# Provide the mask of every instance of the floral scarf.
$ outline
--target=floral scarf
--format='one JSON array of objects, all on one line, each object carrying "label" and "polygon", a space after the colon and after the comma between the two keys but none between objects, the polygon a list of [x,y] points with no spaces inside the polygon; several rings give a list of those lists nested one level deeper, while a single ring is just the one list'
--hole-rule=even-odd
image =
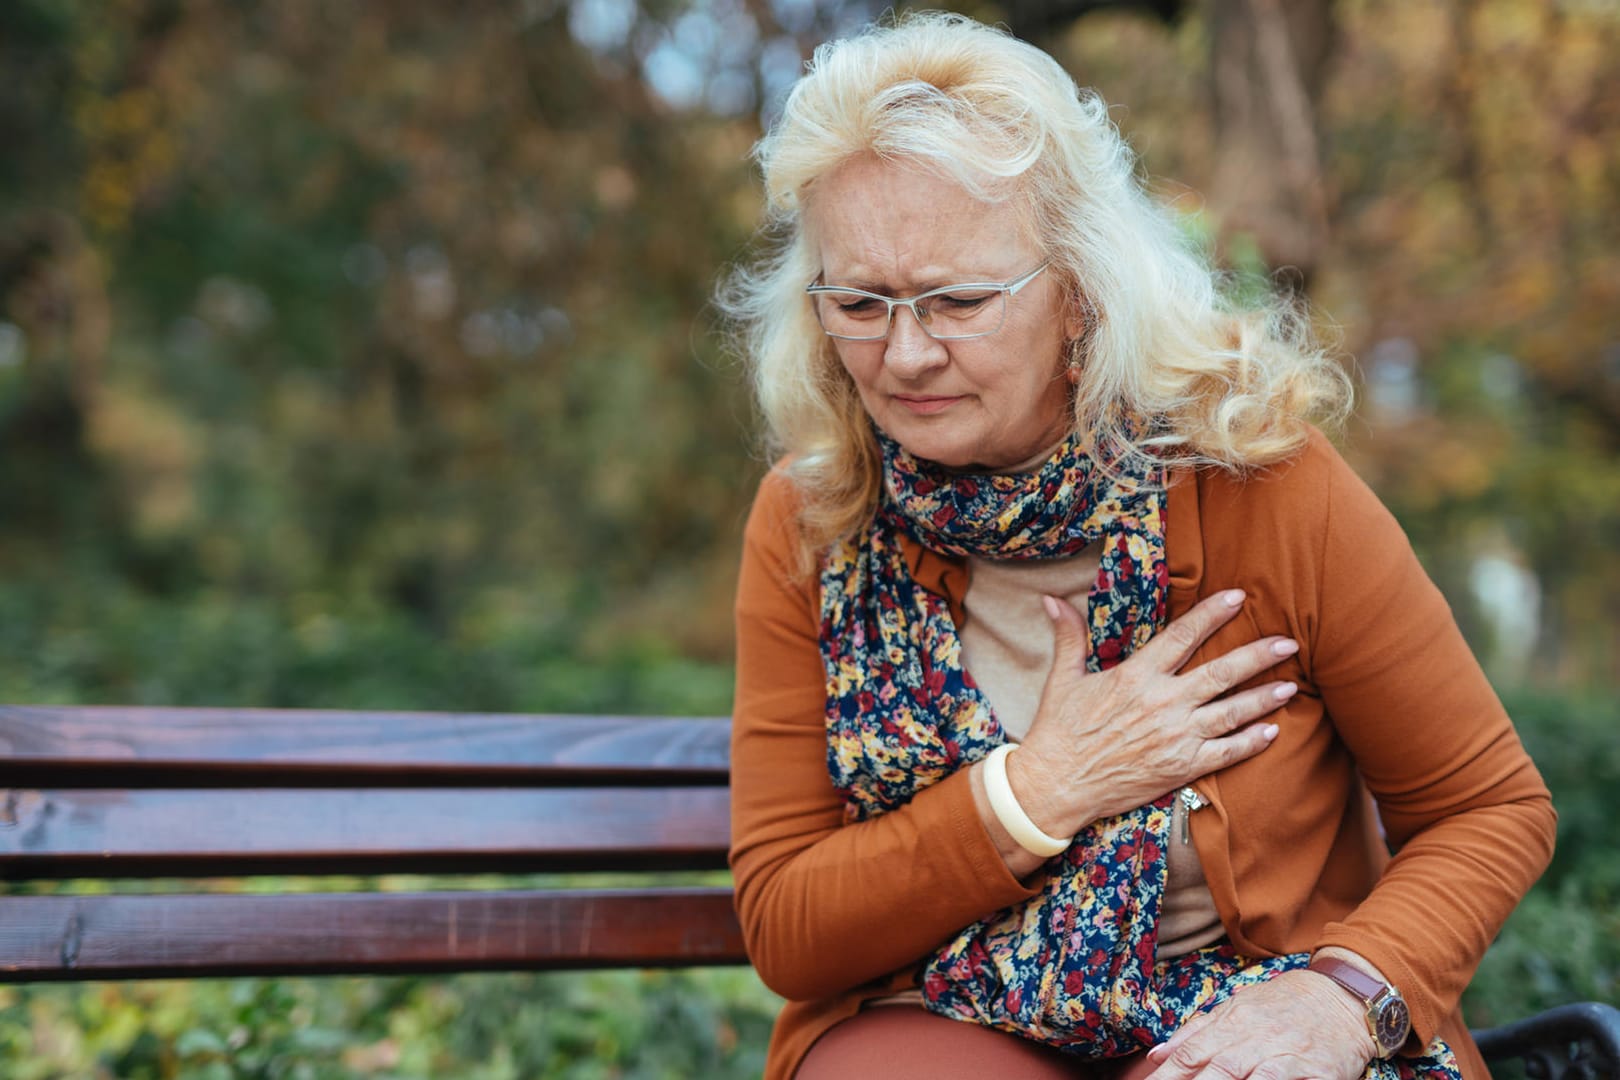
[{"label": "floral scarf", "polygon": [[[868,527],[830,548],[822,561],[820,646],[827,678],[828,770],[852,824],[903,806],[922,789],[986,755],[1007,738],[987,700],[962,665],[960,639],[946,600],[915,583],[901,542],[905,536],[945,556],[997,559],[1062,558],[1101,540],[1100,569],[1087,601],[1091,671],[1105,670],[1124,660],[1168,620],[1164,472],[1154,463],[1072,435],[1034,472],[1014,475],[954,473],[914,457],[880,432],[884,484],[879,508]],[[1188,1018],[1221,1002],[1238,988],[1305,965],[1305,953],[1251,961],[1220,944],[1161,963],[1156,960],[1157,930],[1167,863],[1171,794],[1149,805],[1092,823],[1052,862],[1041,894],[965,927],[922,966],[922,993],[930,1011],[1029,1037],[1089,1059],[1136,1053],[1164,1041]],[[1437,1041],[1427,1057],[1370,1063],[1367,1077],[1460,1077],[1450,1050]]]}]

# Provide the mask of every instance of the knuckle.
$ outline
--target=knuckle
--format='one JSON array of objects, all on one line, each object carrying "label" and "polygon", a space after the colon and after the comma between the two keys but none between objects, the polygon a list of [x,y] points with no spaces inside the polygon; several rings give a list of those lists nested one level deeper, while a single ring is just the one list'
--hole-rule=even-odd
[{"label": "knuckle", "polygon": [[1201,636],[1199,627],[1194,621],[1188,618],[1183,618],[1172,623],[1163,631],[1163,635],[1170,643],[1183,649],[1190,649],[1197,644]]},{"label": "knuckle", "polygon": [[1228,735],[1243,726],[1252,715],[1251,704],[1247,698],[1229,698],[1220,702],[1220,735]]},{"label": "knuckle", "polygon": [[1193,1040],[1189,1039],[1178,1047],[1169,1055],[1164,1064],[1186,1070],[1195,1071],[1205,1064],[1206,1056]]},{"label": "knuckle", "polygon": [[1227,730],[1232,731],[1270,711],[1265,691],[1254,691],[1235,696],[1226,701],[1227,711]]},{"label": "knuckle", "polygon": [[1210,705],[1197,710],[1194,715],[1194,729],[1197,735],[1205,741],[1218,739],[1230,732],[1231,728],[1225,707]]},{"label": "knuckle", "polygon": [[1223,689],[1230,687],[1237,681],[1237,672],[1233,661],[1230,656],[1221,656],[1204,665],[1203,670],[1206,679],[1213,685]]},{"label": "knuckle", "polygon": [[1256,726],[1252,729],[1246,729],[1239,732],[1231,741],[1234,745],[1234,759],[1239,760],[1252,756],[1264,748],[1268,744],[1260,727]]},{"label": "knuckle", "polygon": [[1264,748],[1265,741],[1256,733],[1253,737],[1233,736],[1222,739],[1213,745],[1218,746],[1217,756],[1220,767],[1228,767],[1253,756]]},{"label": "knuckle", "polygon": [[1058,622],[1054,631],[1054,637],[1057,647],[1073,650],[1082,649],[1086,644],[1088,629],[1084,624],[1065,619]]}]

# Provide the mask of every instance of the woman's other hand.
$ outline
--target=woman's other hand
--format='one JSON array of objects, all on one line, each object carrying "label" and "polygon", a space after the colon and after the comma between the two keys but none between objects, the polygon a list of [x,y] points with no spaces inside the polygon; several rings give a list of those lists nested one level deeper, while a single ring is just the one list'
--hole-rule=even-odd
[{"label": "woman's other hand", "polygon": [[1284,973],[1271,980],[1238,990],[1223,1004],[1190,1020],[1168,1041],[1153,1048],[1134,1072],[1140,1074],[1146,1064],[1156,1065],[1147,1080],[1187,1080],[1194,1077],[1270,1080],[1353,1080],[1363,1074],[1376,1049],[1360,1004],[1351,994],[1326,977],[1304,969]]},{"label": "woman's other hand", "polygon": [[1181,671],[1196,650],[1239,611],[1245,597],[1240,590],[1226,590],[1200,602],[1121,663],[1103,673],[1086,672],[1089,636],[1084,617],[1070,604],[1054,597],[1044,599],[1056,637],[1054,660],[1033,722],[1018,752],[1008,759],[1008,778],[1021,805],[1035,823],[1052,836],[1070,836],[1099,818],[1132,810],[1194,780],[1261,752],[1277,734],[1276,725],[1256,722],[1281,707],[1298,689],[1292,682],[1273,682],[1222,698],[1224,694],[1297,652],[1297,642],[1274,635],[1246,644],[1189,671]]}]

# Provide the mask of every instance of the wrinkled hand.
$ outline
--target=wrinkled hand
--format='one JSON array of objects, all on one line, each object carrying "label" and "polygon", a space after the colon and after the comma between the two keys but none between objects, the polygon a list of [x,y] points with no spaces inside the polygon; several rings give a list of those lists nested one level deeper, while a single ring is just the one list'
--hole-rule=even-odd
[{"label": "wrinkled hand", "polygon": [[1098,818],[1132,810],[1196,779],[1261,752],[1276,734],[1276,725],[1255,722],[1282,706],[1297,691],[1294,683],[1277,681],[1226,696],[1228,691],[1297,652],[1297,642],[1279,635],[1264,637],[1182,672],[1196,650],[1242,609],[1242,591],[1229,590],[1204,599],[1121,663],[1103,673],[1086,672],[1090,635],[1084,617],[1071,604],[1055,598],[1044,598],[1054,633],[1054,659],[1035,718],[1017,753],[1008,760],[1008,775],[1020,803],[1036,824],[1052,835],[1071,835]]},{"label": "wrinkled hand", "polygon": [[1350,993],[1326,977],[1307,970],[1286,972],[1271,980],[1238,990],[1223,1004],[1190,1020],[1171,1039],[1149,1051],[1146,1060],[1159,1066],[1148,1080],[1182,1080],[1192,1077],[1271,1080],[1356,1080],[1377,1051],[1360,1004]]}]

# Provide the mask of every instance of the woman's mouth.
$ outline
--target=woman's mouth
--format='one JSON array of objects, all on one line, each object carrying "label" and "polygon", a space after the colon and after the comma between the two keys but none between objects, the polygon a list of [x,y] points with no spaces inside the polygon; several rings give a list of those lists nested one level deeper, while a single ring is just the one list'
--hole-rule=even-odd
[{"label": "woman's mouth", "polygon": [[958,401],[962,400],[962,396],[912,395],[894,395],[892,399],[914,413],[920,415],[930,415],[942,412]]}]

